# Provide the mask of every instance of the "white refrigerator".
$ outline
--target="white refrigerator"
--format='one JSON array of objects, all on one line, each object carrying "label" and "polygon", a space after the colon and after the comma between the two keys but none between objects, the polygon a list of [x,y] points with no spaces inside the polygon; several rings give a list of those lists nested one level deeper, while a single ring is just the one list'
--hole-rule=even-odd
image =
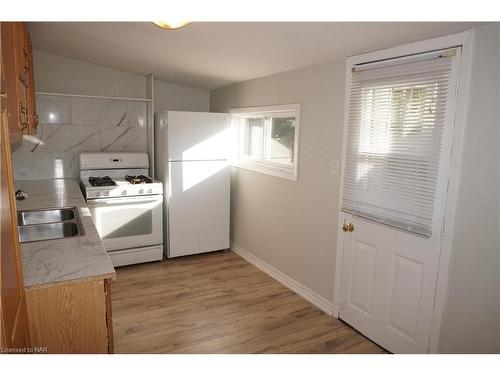
[{"label": "white refrigerator", "polygon": [[166,256],[170,258],[224,249],[229,249],[230,205],[230,169],[229,165],[231,132],[230,114],[218,113],[168,111],[157,115],[155,120],[155,178],[164,182],[164,240]]}]

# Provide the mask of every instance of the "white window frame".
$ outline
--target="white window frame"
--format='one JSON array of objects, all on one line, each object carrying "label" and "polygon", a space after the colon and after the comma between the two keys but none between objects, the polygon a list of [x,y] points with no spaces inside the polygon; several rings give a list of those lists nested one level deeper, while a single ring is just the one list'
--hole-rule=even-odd
[{"label": "white window frame", "polygon": [[[249,170],[260,173],[290,180],[297,181],[298,177],[298,162],[300,115],[300,108],[299,104],[288,104],[284,105],[265,106],[257,107],[235,108],[231,110],[233,128],[236,144],[232,165],[236,167]],[[268,143],[269,134],[265,135],[262,154],[263,158],[254,158],[247,156],[241,154],[241,142],[247,142],[247,138],[242,137],[242,132],[241,119],[250,117],[266,117],[264,131],[268,133],[271,131],[270,122],[271,118],[286,117],[295,117],[294,149],[293,151],[294,159],[291,165],[265,160],[265,156],[269,148]]]}]

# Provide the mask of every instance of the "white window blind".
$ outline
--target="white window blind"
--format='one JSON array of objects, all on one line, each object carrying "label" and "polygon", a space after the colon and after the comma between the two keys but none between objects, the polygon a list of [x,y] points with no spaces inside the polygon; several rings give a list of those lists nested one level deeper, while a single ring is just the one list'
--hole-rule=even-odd
[{"label": "white window blind", "polygon": [[388,63],[375,63],[371,69],[369,64],[353,69],[349,93],[349,103],[343,189],[342,211],[360,216],[428,237],[432,235],[433,214],[438,180],[441,149],[448,98],[450,92],[453,51],[448,51],[426,58],[393,60]]}]

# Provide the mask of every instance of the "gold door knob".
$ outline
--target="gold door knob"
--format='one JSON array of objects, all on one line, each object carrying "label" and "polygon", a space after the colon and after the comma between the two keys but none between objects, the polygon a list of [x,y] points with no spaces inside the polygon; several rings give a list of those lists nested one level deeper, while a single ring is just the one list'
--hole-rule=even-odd
[{"label": "gold door knob", "polygon": [[351,223],[344,223],[342,227],[343,231],[346,232],[353,232],[354,230],[354,225]]}]

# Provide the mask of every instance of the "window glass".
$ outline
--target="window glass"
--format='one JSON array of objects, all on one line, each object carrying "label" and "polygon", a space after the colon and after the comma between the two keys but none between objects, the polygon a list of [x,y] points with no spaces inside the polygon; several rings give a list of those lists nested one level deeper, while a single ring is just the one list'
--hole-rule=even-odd
[{"label": "window glass", "polygon": [[245,155],[249,157],[256,158],[262,158],[263,153],[264,139],[264,133],[265,119],[261,117],[262,118],[249,118],[245,119],[245,131],[246,137],[245,141],[246,145],[245,150]]},{"label": "window glass", "polygon": [[271,126],[270,136],[268,139],[268,145],[266,159],[270,161],[288,164],[293,164],[294,158],[295,125],[295,117],[288,117],[286,118],[270,118]]}]

